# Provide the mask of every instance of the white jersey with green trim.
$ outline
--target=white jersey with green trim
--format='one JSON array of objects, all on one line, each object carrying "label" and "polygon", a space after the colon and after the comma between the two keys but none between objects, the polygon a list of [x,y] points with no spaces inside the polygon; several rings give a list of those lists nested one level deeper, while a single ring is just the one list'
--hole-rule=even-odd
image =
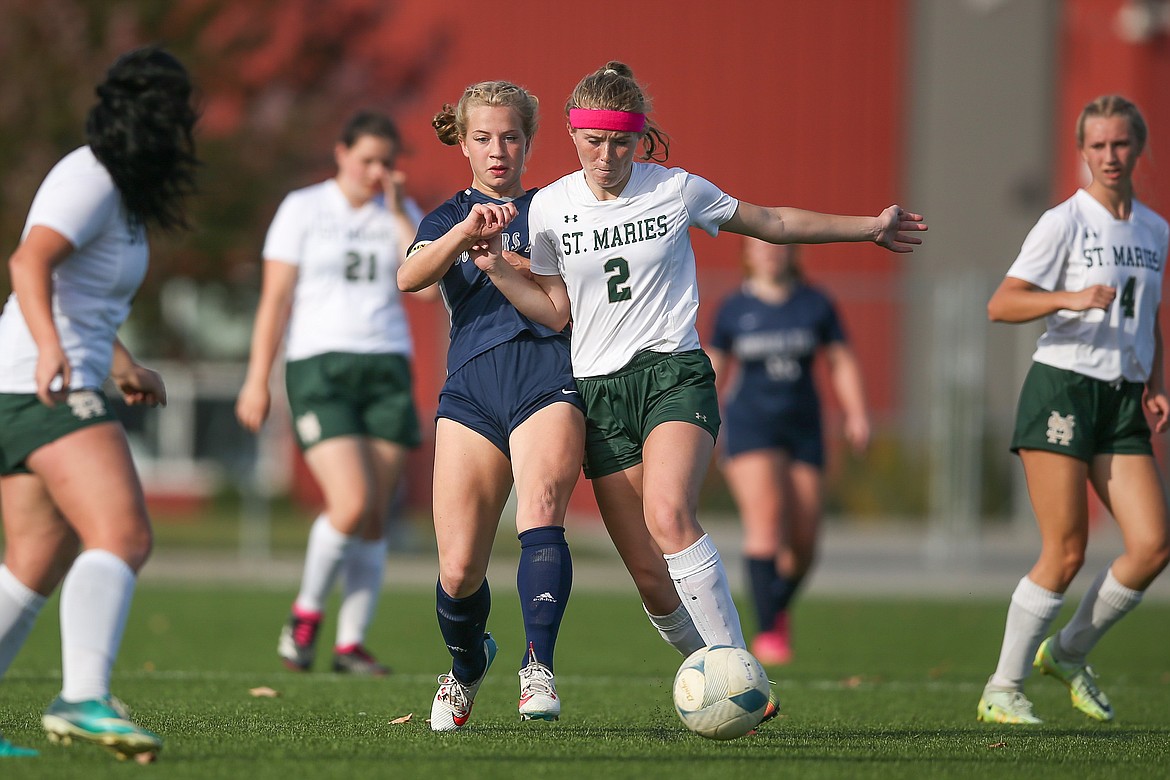
[{"label": "white jersey with green trim", "polygon": [[[146,274],[149,253],[145,231],[130,225],[120,195],[110,175],[88,147],[78,148],[61,159],[44,179],[33,200],[22,234],[22,241],[34,226],[47,227],[67,239],[74,249],[53,271],[52,313],[61,345],[71,366],[71,388],[100,387],[110,372],[116,332],[129,314],[133,298]],[[15,292],[9,298],[0,317],[0,393],[36,393],[35,368],[39,352],[26,323]]]},{"label": "white jersey with green trim", "polygon": [[1029,233],[1007,276],[1026,281],[1048,291],[1079,291],[1096,284],[1116,288],[1116,296],[1109,309],[1059,310],[1046,317],[1047,330],[1038,341],[1033,361],[1076,372],[1099,380],[1143,382],[1150,378],[1155,348],[1155,330],[1170,233],[1166,220],[1135,199],[1129,219],[1118,220],[1088,192],[1080,188],[1072,197],[1046,212]]},{"label": "white jersey with green trim", "polygon": [[704,179],[679,168],[668,169],[653,163],[635,163],[628,183],[619,198],[600,202],[588,187],[583,170],[572,173],[537,191],[529,212],[529,233],[532,239],[531,269],[534,274],[563,276],[572,308],[572,363],[575,377],[600,376],[616,372],[641,350],[669,353],[700,349],[696,323],[699,301],[695,259],[688,228],[699,227],[713,236],[735,213],[739,202]]},{"label": "white jersey with green trim", "polygon": [[[410,330],[395,277],[412,236],[402,234],[380,195],[358,208],[352,207],[333,178],[289,193],[281,204],[269,228],[263,250],[263,259],[297,265],[298,275],[286,340],[286,359],[295,360],[331,352],[366,354],[411,354]],[[408,215],[416,226],[423,215],[413,202],[408,202]]]}]

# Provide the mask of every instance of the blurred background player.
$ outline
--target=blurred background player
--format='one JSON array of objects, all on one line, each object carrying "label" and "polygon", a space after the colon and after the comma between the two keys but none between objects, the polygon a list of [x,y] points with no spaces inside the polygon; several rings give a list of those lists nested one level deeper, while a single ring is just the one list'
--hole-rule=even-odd
[{"label": "blurred background player", "polygon": [[538,126],[538,100],[521,87],[502,80],[469,85],[455,107],[446,104],[432,122],[441,143],[459,146],[471,165],[472,183],[426,216],[397,279],[402,290],[417,290],[438,282],[452,319],[446,381],[440,393],[436,426],[433,511],[439,559],[436,608],[441,633],[453,660],[450,674],[441,675],[429,722],[433,731],[452,731],[466,725],[477,692],[497,650],[494,639],[485,631],[492,599],[485,573],[502,512],[514,484],[517,504],[516,525],[521,547],[517,578],[526,642],[520,670],[519,713],[523,719],[557,720],[562,709],[554,681],[554,647],[572,584],[572,563],[563,528],[568,501],[581,469],[584,434],[583,408],[571,372],[568,338],[563,329],[539,325],[522,316],[469,257],[467,251],[490,237],[525,258],[530,244],[526,213],[535,190],[525,190],[521,178]]},{"label": "blurred background player", "polygon": [[843,412],[845,438],[856,453],[863,453],[869,444],[870,428],[859,367],[832,301],[824,292],[804,282],[796,244],[778,245],[746,237],[742,255],[747,277],[740,290],[728,296],[718,309],[708,350],[723,400],[722,469],[743,523],[746,573],[759,630],[751,644],[751,652],[764,664],[785,664],[792,659],[789,604],[814,563],[822,511],[822,490],[825,459],[820,404],[812,371],[817,353],[826,357],[830,380]]},{"label": "blurred background player", "polygon": [[296,437],[308,467],[323,491],[325,506],[311,528],[300,589],[278,642],[278,653],[288,668],[304,672],[311,669],[326,600],[340,575],[343,590],[331,667],[336,672],[381,676],[389,671],[365,648],[365,638],[381,592],[387,548],[385,525],[409,449],[418,445],[421,435],[412,395],[410,331],[395,276],[422,213],[404,192],[404,175],[394,167],[402,145],[397,127],[386,115],[360,111],[346,123],[334,148],[335,177],[290,193],[281,204],[269,228],[263,251],[263,278],[246,377],[235,407],[238,419],[249,431],[257,432],[270,411],[270,378],[282,338],[285,342],[285,382]]},{"label": "blurred background player", "polygon": [[[129,52],[116,61],[96,89],[98,101],[87,116],[86,145],[66,155],[46,176],[33,201],[19,245],[9,260],[13,292],[0,316],[0,492],[6,541],[4,565],[0,567],[0,676],[8,669],[47,598],[63,580],[60,602],[63,685],[41,720],[50,738],[93,741],[124,755],[157,752],[163,744],[158,735],[133,723],[124,707],[110,694],[110,673],[121,642],[138,574],[151,552],[152,532],[142,489],[122,427],[112,413],[101,385],[110,376],[128,404],[166,404],[166,393],[161,376],[137,363],[115,336],[148,269],[147,230],[186,228],[185,198],[194,191],[195,150],[192,132],[198,116],[191,103],[192,86],[184,66],[166,51],[150,47]],[[15,750],[0,739],[0,755]]]},{"label": "blurred background player", "polygon": [[[1076,141],[1092,181],[1041,217],[987,306],[990,320],[1016,323],[1045,318],[1046,324],[1021,391],[1011,449],[1020,456],[1041,538],[1040,558],[1012,593],[998,665],[979,700],[977,716],[980,721],[1019,724],[1040,723],[1021,688],[1034,667],[1069,687],[1073,706],[1092,719],[1110,722],[1115,712],[1087,663],[1087,656],[1112,625],[1139,604],[1144,592],[1170,560],[1170,537],[1164,491],[1152,450],[1148,413],[1158,434],[1170,428],[1170,403],[1165,390],[1159,308],[1170,233],[1166,220],[1136,199],[1132,177],[1147,140],[1147,124],[1135,105],[1118,95],[1095,98],[1082,110],[1076,125]],[[1089,535],[1087,481],[1121,528],[1125,551],[1094,579],[1069,623],[1053,636],[1044,637],[1063,604],[1065,592],[1083,564]]]},{"label": "blurred background player", "polygon": [[605,525],[647,605],[665,603],[673,582],[672,606],[681,603],[690,619],[671,611],[658,611],[668,630],[696,629],[703,644],[747,647],[718,550],[697,520],[698,493],[712,456],[719,423],[714,371],[700,347],[696,329],[698,298],[695,259],[688,228],[699,227],[714,235],[722,229],[778,243],[870,240],[895,252],[908,252],[922,240],[909,233],[925,229],[918,216],[893,205],[876,218],[827,215],[788,208],[766,208],[738,201],[705,180],[683,170],[634,161],[638,147],[644,143],[644,159],[665,161],[668,150],[665,134],[648,119],[649,101],[627,65],[612,61],[580,81],[566,103],[568,130],[582,167],[536,193],[529,215],[533,246],[530,278],[503,259],[499,242],[491,242],[477,261],[523,313],[548,327],[561,328],[573,319],[572,368],[587,409],[585,475],[591,479]]}]

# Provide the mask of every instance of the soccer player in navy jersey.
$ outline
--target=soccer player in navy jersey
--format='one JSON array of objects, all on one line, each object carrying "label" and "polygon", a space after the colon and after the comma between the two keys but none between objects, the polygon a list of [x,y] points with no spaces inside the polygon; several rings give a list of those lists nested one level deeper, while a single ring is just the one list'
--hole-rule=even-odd
[{"label": "soccer player in navy jersey", "polygon": [[583,406],[571,372],[568,335],[524,318],[468,256],[468,249],[492,237],[519,259],[528,255],[527,209],[535,190],[525,190],[521,177],[538,124],[538,100],[523,88],[501,80],[469,85],[456,106],[445,105],[432,121],[441,142],[459,146],[470,162],[472,183],[425,217],[397,277],[401,290],[418,290],[438,282],[451,319],[446,381],[440,393],[436,427],[433,510],[439,557],[437,612],[441,632],[452,658],[451,673],[441,675],[431,714],[432,731],[454,731],[467,724],[475,696],[496,652],[496,643],[486,629],[491,597],[485,574],[500,517],[514,483],[517,497],[516,525],[522,547],[517,579],[527,640],[520,675],[519,713],[523,719],[557,720],[561,709],[554,682],[552,654],[572,582],[571,558],[563,530],[567,504],[581,470],[584,436]]},{"label": "soccer player in navy jersey", "polygon": [[791,661],[789,605],[814,562],[822,509],[822,486],[825,459],[820,402],[812,371],[818,353],[827,359],[830,380],[843,412],[845,437],[854,450],[862,453],[869,443],[870,427],[859,368],[832,302],[824,292],[804,282],[798,259],[798,244],[778,245],[745,237],[742,257],[747,276],[742,286],[721,303],[707,348],[723,402],[722,469],[743,523],[746,573],[759,628],[750,651],[766,666]]}]

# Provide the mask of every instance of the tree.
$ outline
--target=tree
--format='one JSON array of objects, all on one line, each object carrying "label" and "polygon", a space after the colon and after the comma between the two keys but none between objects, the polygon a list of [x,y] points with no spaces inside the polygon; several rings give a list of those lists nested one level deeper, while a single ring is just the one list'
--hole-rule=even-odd
[{"label": "tree", "polygon": [[[84,116],[93,102],[93,87],[110,63],[124,50],[148,43],[161,42],[187,64],[201,93],[202,118],[196,136],[203,165],[191,211],[196,230],[191,235],[153,237],[153,265],[135,306],[138,335],[150,334],[139,348],[158,356],[193,357],[199,346],[175,333],[161,313],[160,292],[167,279],[186,278],[198,286],[216,286],[250,316],[263,235],[278,202],[288,190],[305,182],[308,171],[330,172],[329,149],[344,118],[361,106],[392,112],[415,95],[449,42],[441,29],[423,30],[402,24],[400,5],[384,0],[178,0],[174,2],[87,0],[0,0],[0,147],[0,238],[5,258],[16,245],[32,195],[50,167],[66,152],[84,143]],[[0,273],[0,286],[8,290],[6,266]]]}]

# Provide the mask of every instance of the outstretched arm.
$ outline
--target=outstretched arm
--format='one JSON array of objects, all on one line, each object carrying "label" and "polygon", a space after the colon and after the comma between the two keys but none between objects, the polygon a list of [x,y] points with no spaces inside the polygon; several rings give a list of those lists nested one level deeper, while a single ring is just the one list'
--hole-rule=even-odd
[{"label": "outstretched arm", "polygon": [[841,242],[871,242],[897,253],[911,252],[923,241],[915,233],[928,230],[921,215],[909,212],[896,205],[889,207],[876,217],[847,216],[826,214],[788,207],[764,207],[741,201],[733,217],[721,226],[722,230],[750,236],[775,244],[794,243],[811,244]]}]

